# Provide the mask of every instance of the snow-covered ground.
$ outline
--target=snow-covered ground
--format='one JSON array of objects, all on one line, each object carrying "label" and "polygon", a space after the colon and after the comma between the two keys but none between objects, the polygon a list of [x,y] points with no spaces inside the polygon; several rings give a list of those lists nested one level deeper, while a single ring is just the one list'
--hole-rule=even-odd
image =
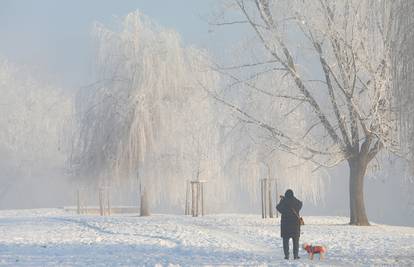
[{"label": "snow-covered ground", "polygon": [[292,265],[296,266],[319,265],[335,265],[344,266],[369,265],[414,266],[414,228],[389,226],[376,224],[370,227],[357,227],[347,225],[347,218],[335,217],[305,217],[306,224],[302,229],[301,242],[309,242],[323,244],[328,248],[325,261],[310,261],[303,250],[300,251],[301,260],[284,261],[279,230],[279,222],[275,219],[262,220],[258,215],[241,215],[237,214],[213,215],[198,218],[174,215],[154,215],[150,217],[139,217],[135,215],[117,215],[109,217],[89,216],[81,216],[58,209],[39,209],[35,210],[10,210],[0,211],[0,266],[103,266],[180,265],[184,266],[215,265]]}]

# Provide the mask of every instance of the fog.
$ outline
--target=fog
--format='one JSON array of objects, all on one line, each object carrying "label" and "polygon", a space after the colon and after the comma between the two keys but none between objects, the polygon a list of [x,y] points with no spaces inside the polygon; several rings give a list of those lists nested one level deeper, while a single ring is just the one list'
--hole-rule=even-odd
[{"label": "fog", "polygon": [[[241,27],[237,26],[232,31],[212,26],[211,22],[220,2],[213,0],[148,1],[142,0],[109,1],[93,0],[89,1],[19,0],[2,0],[0,4],[0,54],[1,66],[0,107],[1,113],[0,124],[0,182],[0,209],[40,208],[70,206],[76,205],[76,193],[79,188],[86,189],[91,194],[97,195],[97,186],[86,178],[75,174],[70,163],[71,156],[74,152],[74,139],[77,135],[76,117],[78,113],[76,98],[80,91],[90,90],[89,86],[97,81],[97,72],[103,71],[97,68],[96,38],[92,33],[97,22],[116,30],[116,21],[130,13],[138,10],[161,27],[178,33],[184,46],[182,54],[188,60],[187,47],[193,47],[209,54],[212,62],[231,65],[237,55],[245,47],[249,34]],[[414,226],[414,210],[412,200],[413,188],[404,161],[384,152],[379,158],[381,168],[371,168],[365,181],[365,197],[368,216],[371,222]],[[305,166],[296,174],[313,177],[306,191],[302,180],[289,183],[287,177],[296,173],[292,171],[281,170],[283,163],[273,165],[272,173],[282,180],[279,190],[280,195],[291,185],[304,199],[303,215],[328,215],[349,216],[349,171],[346,163],[320,172],[310,172],[311,166]],[[207,202],[212,201],[206,212],[237,212],[260,213],[259,179],[266,177],[266,169],[253,167],[241,175],[243,169],[236,171],[224,163],[213,163],[209,156],[205,158],[206,166],[218,166],[227,168],[224,175],[208,174],[219,178],[207,182]],[[138,205],[138,185],[135,180],[122,181],[118,179],[114,184],[113,200],[123,205]],[[169,198],[160,196],[153,204],[154,212],[183,213],[182,199],[171,205],[161,202]],[[224,108],[220,106],[212,112],[216,104],[208,102],[202,109],[211,111],[212,116],[227,127],[235,127],[233,116],[221,117]],[[226,146],[226,151],[245,151],[241,148],[232,150],[233,146],[217,141],[220,147]],[[210,152],[221,155],[213,159],[228,160],[232,157],[217,151]],[[206,75],[199,79],[210,80],[213,88],[217,78]],[[181,133],[160,133],[173,136],[178,140]],[[146,173],[168,175],[161,172],[151,172],[146,165]],[[240,137],[239,141],[249,143],[249,137]],[[192,175],[191,171],[185,172],[185,167],[180,174]],[[155,181],[158,187],[164,186],[163,181]],[[197,120],[192,117],[185,116],[183,120]],[[167,143],[172,149],[182,149]],[[184,139],[180,145],[189,146]],[[204,98],[195,93],[194,98]],[[288,161],[289,155],[281,154]],[[219,130],[210,135],[220,134]],[[257,131],[249,129],[249,134]],[[224,190],[222,186],[233,189]],[[256,143],[248,148],[257,147]],[[162,190],[158,194],[167,194]],[[179,198],[172,194],[171,198]]]}]

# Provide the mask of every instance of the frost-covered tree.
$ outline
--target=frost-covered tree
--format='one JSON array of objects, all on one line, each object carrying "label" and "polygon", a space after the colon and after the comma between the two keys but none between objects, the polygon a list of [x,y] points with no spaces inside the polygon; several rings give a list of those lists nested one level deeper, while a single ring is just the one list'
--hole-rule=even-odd
[{"label": "frost-covered tree", "polygon": [[[256,46],[252,56],[253,60],[224,70],[236,70],[249,74],[249,78],[238,78],[243,85],[254,94],[271,99],[277,103],[287,104],[307,115],[304,122],[295,120],[295,112],[284,113],[284,124],[262,116],[254,116],[243,106],[237,106],[223,95],[216,97],[234,110],[247,122],[265,130],[272,136],[273,141],[279,148],[298,157],[325,167],[333,167],[346,160],[349,166],[350,224],[359,225],[369,225],[364,203],[364,178],[369,164],[381,150],[386,149],[392,152],[395,148],[395,115],[391,107],[390,37],[390,1],[359,0],[317,1],[287,0],[276,1],[268,0],[235,0],[226,2],[229,11],[221,13],[216,25],[247,26],[252,30],[255,39],[249,41]],[[255,85],[256,77],[269,73],[279,81],[271,86],[263,87]],[[292,131],[292,127],[302,132]]]},{"label": "frost-covered tree", "polygon": [[414,27],[414,2],[407,0],[398,0],[393,2],[393,16],[395,17],[392,30],[392,53],[394,92],[396,101],[395,105],[399,113],[400,123],[400,129],[402,146],[404,154],[407,155],[411,162],[414,160],[414,116],[412,116],[414,109]]},{"label": "frost-covered tree", "polygon": [[[288,130],[290,136],[301,138],[301,128],[304,127],[306,115],[303,111],[297,108],[297,103],[277,101],[269,92],[259,92],[261,88],[273,88],[279,86],[279,78],[265,70],[259,75],[254,75],[246,81],[242,81],[231,73],[227,72],[216,66],[216,70],[223,74],[224,83],[230,84],[223,89],[224,101],[216,95],[212,95],[216,100],[231,108],[235,113],[230,112],[230,116],[225,117],[222,122],[223,128],[223,150],[224,159],[223,170],[228,176],[238,178],[232,181],[232,187],[239,187],[254,199],[258,199],[259,185],[259,178],[268,178],[276,180],[279,195],[284,192],[280,191],[291,187],[297,196],[305,200],[309,200],[314,203],[323,201],[325,183],[329,181],[327,175],[312,162],[302,159],[278,146],[270,132],[264,127],[257,127],[257,122],[255,118],[260,118],[261,122],[270,125],[278,125]],[[247,84],[252,90],[243,90]],[[288,125],[294,120],[296,125]],[[287,113],[290,119],[286,120]]]},{"label": "frost-covered tree", "polygon": [[414,180],[412,179],[414,171],[414,118],[413,114],[414,110],[414,23],[414,1],[406,0],[397,0],[393,2],[392,8],[394,17],[392,31],[392,55],[393,77],[395,107],[399,115],[399,131],[403,158],[407,159],[408,167],[406,172],[411,179],[406,179],[404,187],[408,201],[409,211],[414,213],[414,198],[413,194],[414,186]]},{"label": "frost-covered tree", "polygon": [[4,59],[0,59],[0,166],[0,198],[6,195],[8,190],[16,183],[25,179],[33,180],[40,176],[44,176],[58,169],[60,173],[64,173],[66,154],[68,150],[68,137],[66,131],[69,125],[72,108],[71,98],[60,89],[43,80],[36,78],[28,67],[20,67]]},{"label": "frost-covered tree", "polygon": [[138,12],[127,14],[113,30],[97,23],[93,31],[96,41],[96,83],[80,92],[78,100],[79,124],[80,129],[72,162],[79,175],[100,183],[123,183],[137,181],[142,190],[141,197],[148,195],[153,205],[161,202],[170,207],[183,206],[186,180],[212,178],[217,172],[217,142],[218,134],[212,100],[205,95],[199,84],[215,88],[218,76],[208,68],[209,62],[208,56],[204,52],[192,47],[184,47],[179,36],[175,31],[162,28]]}]

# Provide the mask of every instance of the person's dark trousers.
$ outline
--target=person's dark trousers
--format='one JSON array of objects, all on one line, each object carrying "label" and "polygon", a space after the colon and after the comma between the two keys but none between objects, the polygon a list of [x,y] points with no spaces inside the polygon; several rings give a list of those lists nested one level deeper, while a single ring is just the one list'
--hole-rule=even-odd
[{"label": "person's dark trousers", "polygon": [[298,258],[299,246],[299,236],[294,236],[292,237],[283,237],[283,248],[285,256],[285,258],[288,258],[289,256],[289,242],[290,238],[292,238],[293,242],[293,252],[294,258]]}]

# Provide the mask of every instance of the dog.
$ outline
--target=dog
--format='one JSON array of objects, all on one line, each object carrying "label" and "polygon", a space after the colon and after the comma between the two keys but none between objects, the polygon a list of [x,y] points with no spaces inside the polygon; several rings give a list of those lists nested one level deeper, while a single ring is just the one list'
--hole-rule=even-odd
[{"label": "dog", "polygon": [[319,259],[322,260],[323,260],[325,254],[327,250],[326,247],[325,247],[321,245],[312,246],[312,245],[305,243],[303,244],[303,248],[309,255],[309,259],[313,260],[314,253],[315,254],[319,254]]}]

